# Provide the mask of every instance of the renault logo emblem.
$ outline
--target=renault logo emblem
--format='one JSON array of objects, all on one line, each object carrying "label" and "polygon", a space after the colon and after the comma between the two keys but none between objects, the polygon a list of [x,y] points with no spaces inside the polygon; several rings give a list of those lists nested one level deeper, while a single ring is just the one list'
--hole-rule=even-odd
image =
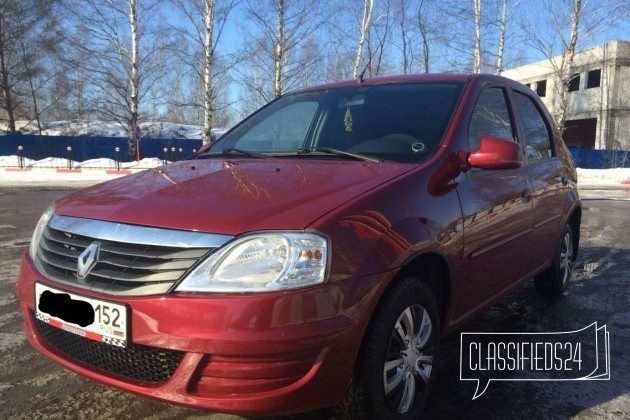
[{"label": "renault logo emblem", "polygon": [[99,244],[95,242],[87,247],[78,257],[77,274],[79,279],[82,280],[87,276],[97,262],[99,254]]}]

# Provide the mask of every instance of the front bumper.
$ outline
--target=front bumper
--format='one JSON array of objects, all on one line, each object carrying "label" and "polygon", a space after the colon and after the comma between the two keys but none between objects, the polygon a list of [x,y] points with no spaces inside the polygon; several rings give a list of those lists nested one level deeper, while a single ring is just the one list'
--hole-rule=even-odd
[{"label": "front bumper", "polygon": [[[35,268],[29,256],[25,254],[17,285],[17,292],[24,321],[26,337],[35,348],[53,361],[82,375],[126,391],[171,403],[215,411],[246,415],[277,414],[303,411],[333,405],[341,401],[347,390],[365,327],[380,292],[379,281],[376,276],[325,284],[319,287],[288,292],[241,295],[187,295],[181,294],[135,297],[115,297],[58,284],[42,277]],[[35,318],[35,281],[76,294],[109,300],[128,305],[130,313],[130,345],[123,349],[96,342],[50,326]]]}]

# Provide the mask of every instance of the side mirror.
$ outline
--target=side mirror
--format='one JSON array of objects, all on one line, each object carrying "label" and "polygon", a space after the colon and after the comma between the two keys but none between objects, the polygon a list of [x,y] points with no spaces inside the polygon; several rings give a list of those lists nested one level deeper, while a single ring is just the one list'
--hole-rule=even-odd
[{"label": "side mirror", "polygon": [[468,154],[466,158],[466,162],[465,166],[468,168],[493,169],[512,169],[521,167],[524,161],[521,146],[515,141],[508,139],[489,137],[483,137],[480,141],[479,148]]}]

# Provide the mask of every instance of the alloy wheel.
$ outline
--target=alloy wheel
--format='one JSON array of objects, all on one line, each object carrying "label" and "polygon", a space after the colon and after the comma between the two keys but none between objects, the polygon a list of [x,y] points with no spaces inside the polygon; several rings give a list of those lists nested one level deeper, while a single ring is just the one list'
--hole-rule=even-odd
[{"label": "alloy wheel", "polygon": [[387,403],[394,412],[401,414],[406,413],[413,408],[416,399],[425,389],[429,381],[433,365],[433,326],[428,312],[420,305],[416,304],[408,307],[401,313],[396,322],[392,331],[385,357],[385,361],[383,369],[383,379],[385,398]]},{"label": "alloy wheel", "polygon": [[560,254],[560,266],[562,283],[563,287],[569,280],[571,276],[572,271],[573,257],[573,243],[571,233],[567,231],[564,235],[561,245]]}]

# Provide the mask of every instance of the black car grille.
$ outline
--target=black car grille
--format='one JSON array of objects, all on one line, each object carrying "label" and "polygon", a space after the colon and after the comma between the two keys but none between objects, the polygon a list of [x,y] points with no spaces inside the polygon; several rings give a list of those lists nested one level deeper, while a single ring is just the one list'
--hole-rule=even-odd
[{"label": "black car grille", "polygon": [[126,379],[146,383],[158,384],[167,381],[173,374],[184,356],[184,352],[156,348],[142,345],[130,344],[124,348],[110,345],[88,339],[52,326],[38,319],[31,313],[32,317],[39,332],[50,346],[69,358],[99,370],[106,374],[113,375]]},{"label": "black car grille", "polygon": [[[42,236],[37,254],[39,268],[50,278],[77,286],[114,294],[139,295],[166,293],[175,283],[185,276],[195,264],[214,248],[189,248],[160,246],[118,242],[80,235],[48,226]],[[87,276],[80,279],[77,275],[77,264],[79,255],[95,241],[99,244],[98,260]]]}]

